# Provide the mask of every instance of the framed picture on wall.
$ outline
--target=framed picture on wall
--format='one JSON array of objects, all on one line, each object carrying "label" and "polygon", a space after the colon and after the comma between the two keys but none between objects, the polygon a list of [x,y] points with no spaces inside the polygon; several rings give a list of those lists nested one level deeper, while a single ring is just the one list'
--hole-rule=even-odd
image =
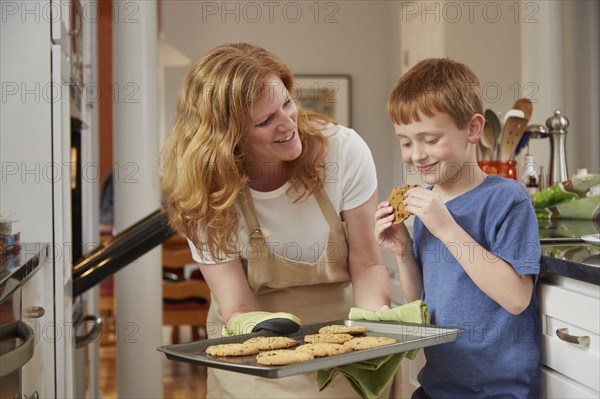
[{"label": "framed picture on wall", "polygon": [[295,91],[294,98],[302,107],[327,115],[341,124],[348,127],[352,126],[351,113],[351,80],[349,75],[307,75],[303,74],[294,76]]}]

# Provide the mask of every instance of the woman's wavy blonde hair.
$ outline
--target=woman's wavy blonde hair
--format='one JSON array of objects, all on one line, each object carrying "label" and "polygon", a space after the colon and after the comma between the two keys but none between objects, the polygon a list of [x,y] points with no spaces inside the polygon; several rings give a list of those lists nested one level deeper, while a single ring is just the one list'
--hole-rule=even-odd
[{"label": "woman's wavy blonde hair", "polygon": [[[265,92],[265,80],[272,75],[279,77],[290,93],[295,93],[292,73],[288,66],[265,49],[245,43],[219,45],[201,58],[186,75],[179,97],[174,125],[162,150],[161,161],[160,187],[172,228],[188,237],[200,252],[208,251],[213,259],[222,261],[222,256],[233,257],[238,254],[237,239],[240,217],[235,205],[238,197],[249,180],[248,172],[244,166],[244,155],[241,148],[251,123],[251,107]],[[323,115],[312,113],[298,107],[298,132],[303,146],[301,155],[297,159],[285,163],[288,180],[291,184],[288,194],[293,190],[298,193],[297,200],[321,190],[327,142],[320,129],[332,120]]]}]

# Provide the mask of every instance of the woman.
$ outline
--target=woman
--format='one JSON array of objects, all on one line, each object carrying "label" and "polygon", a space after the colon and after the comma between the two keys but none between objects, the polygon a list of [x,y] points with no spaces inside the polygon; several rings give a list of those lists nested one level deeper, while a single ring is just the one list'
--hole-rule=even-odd
[{"label": "woman", "polygon": [[[172,227],[187,236],[195,259],[212,291],[213,299],[209,313],[209,338],[218,337],[224,324],[231,332],[237,316],[255,311],[290,312],[306,324],[345,319],[352,305],[376,311],[390,304],[388,275],[372,235],[377,198],[377,183],[374,162],[367,146],[354,130],[337,125],[327,117],[304,110],[294,102],[293,75],[289,68],[272,54],[257,46],[242,43],[219,46],[203,56],[187,74],[180,94],[175,123],[162,154],[161,188]],[[250,391],[256,397],[350,397],[357,396],[345,379],[338,378],[322,393],[317,392],[315,373],[277,380],[265,379],[214,369],[208,369],[208,397],[247,397]]]}]

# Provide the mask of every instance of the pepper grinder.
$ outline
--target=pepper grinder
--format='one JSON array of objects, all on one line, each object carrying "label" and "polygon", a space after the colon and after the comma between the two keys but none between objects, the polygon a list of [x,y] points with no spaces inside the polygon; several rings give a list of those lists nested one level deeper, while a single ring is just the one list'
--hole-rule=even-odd
[{"label": "pepper grinder", "polygon": [[[530,139],[544,139],[549,137],[548,128],[544,125],[538,124],[527,126],[525,134],[529,134]],[[546,177],[543,166],[539,165],[538,167],[539,171],[538,179],[538,190],[544,190],[548,185],[548,180]],[[528,152],[529,154],[529,147]]]},{"label": "pepper grinder", "polygon": [[550,140],[550,153],[551,151],[548,181],[548,186],[567,180],[568,178],[567,166],[566,159],[566,140],[567,128],[569,125],[569,120],[561,114],[560,110],[556,110],[553,116],[546,120],[546,125],[548,129],[548,136]]}]

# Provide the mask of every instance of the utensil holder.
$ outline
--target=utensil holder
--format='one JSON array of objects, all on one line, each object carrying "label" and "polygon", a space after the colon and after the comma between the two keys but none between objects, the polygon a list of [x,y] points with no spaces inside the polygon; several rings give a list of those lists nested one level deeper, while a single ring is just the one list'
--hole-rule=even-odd
[{"label": "utensil holder", "polygon": [[517,161],[515,160],[500,161],[496,160],[479,160],[478,163],[481,170],[488,174],[500,174],[505,177],[517,180]]}]

